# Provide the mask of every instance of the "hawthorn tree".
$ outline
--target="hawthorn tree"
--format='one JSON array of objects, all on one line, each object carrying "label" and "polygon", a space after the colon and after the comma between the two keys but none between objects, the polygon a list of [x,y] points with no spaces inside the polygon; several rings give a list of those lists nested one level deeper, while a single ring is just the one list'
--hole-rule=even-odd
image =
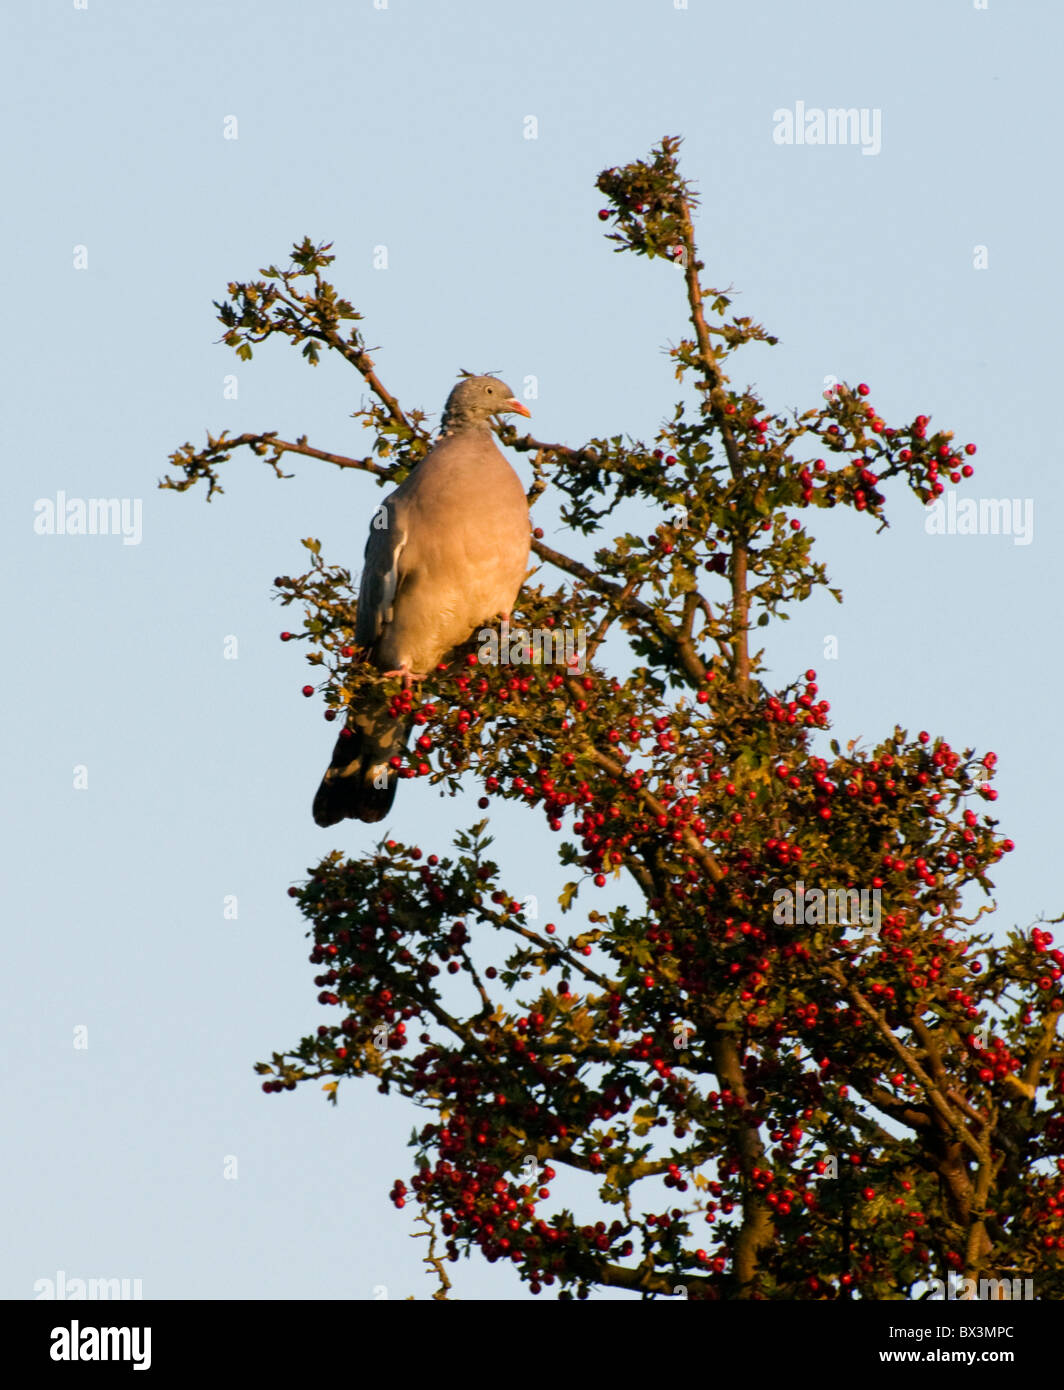
[{"label": "hawthorn tree", "polygon": [[[650,446],[618,434],[569,448],[500,426],[501,440],[532,459],[531,504],[551,488],[573,536],[596,538],[586,559],[532,538],[541,569],[523,588],[513,628],[587,633],[586,669],[534,659],[520,636],[507,664],[486,665],[473,647],[456,653],[415,691],[387,682],[394,714],[412,712],[416,739],[396,767],[458,796],[480,783],[479,809],[512,801],[559,833],[558,860],[572,870],[554,922],[539,929],[490,857],[487,816],[430,854],[391,836],[357,857],[333,849],[291,893],[306,921],[324,1022],[295,1048],[258,1065],[267,1093],[323,1080],[332,1103],[342,1080],[371,1075],[427,1112],[413,1139],[413,1171],[391,1189],[397,1207],[412,1199],[446,1240],[446,1256],[510,1260],[531,1289],[585,1298],[594,1286],[703,1299],[896,1299],[921,1295],[935,1279],[1032,1279],[1037,1298],[1064,1297],[1064,1151],[1061,953],[1044,924],[998,944],[974,927],[989,910],[992,866],[1013,847],[988,811],[996,758],[895,726],[868,750],[829,739],[829,710],[813,668],[773,691],[750,638],[828,582],[805,521],[813,508],[846,508],[877,533],[887,525],[888,493],[925,504],[971,476],[974,450],[925,417],[887,425],[864,386],[838,386],[804,414],[783,415],[729,382],[730,357],[749,343],[777,341],[702,282],[692,220],[697,198],[678,172],[678,139],[665,138],[648,158],[598,176],[615,248],[668,263],[666,288],[684,287],[689,331],[670,351],[685,391]],[[217,469],[240,446],[266,459],[280,477],[287,454],[369,472],[389,488],[415,468],[431,442],[422,411],[404,409],[377,376],[352,307],[324,278],[330,247],[303,240],[288,266],[230,286],[217,312],[239,357],[282,334],[314,365],[324,347],[348,360],[372,392],[357,414],[374,438],[366,458],[347,457],[266,431],[178,449],[163,487],[220,491]],[[381,675],[357,659],[351,574],[307,539],[308,572],[274,581],[282,603],[302,605],[302,640],[332,720]],[[578,1171],[615,1219],[589,1221],[552,1201],[550,1185],[560,1168]],[[640,503],[657,521],[650,535],[606,531],[621,503]],[[603,912],[595,891],[620,875],[629,887],[626,904]],[[504,969],[476,963],[503,942]]]}]

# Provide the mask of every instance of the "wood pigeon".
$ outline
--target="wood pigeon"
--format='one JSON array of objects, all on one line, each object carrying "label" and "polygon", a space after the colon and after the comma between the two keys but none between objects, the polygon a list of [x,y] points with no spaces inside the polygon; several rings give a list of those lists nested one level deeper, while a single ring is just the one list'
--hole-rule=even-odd
[{"label": "wood pigeon", "polygon": [[[386,675],[402,674],[406,685],[429,674],[452,649],[466,642],[477,628],[501,615],[508,619],[527,570],[530,542],[530,519],[523,485],[493,439],[491,417],[513,412],[531,415],[506,384],[492,375],[467,376],[450,391],[442,419],[440,439],[403,483],[384,499],[370,527],[357,609],[355,643],[362,656]],[[347,817],[375,823],[389,813],[399,773],[388,761],[406,745],[411,721],[391,716],[388,698],[376,688],[358,697],[313,802],[314,821],[325,828]]]}]

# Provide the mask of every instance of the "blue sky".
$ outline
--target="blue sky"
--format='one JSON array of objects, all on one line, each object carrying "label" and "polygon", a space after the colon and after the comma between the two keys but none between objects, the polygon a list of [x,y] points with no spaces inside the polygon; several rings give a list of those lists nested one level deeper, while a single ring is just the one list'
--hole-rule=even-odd
[{"label": "blue sky", "polygon": [[[333,742],[319,702],[302,699],[302,653],[276,639],[293,618],[270,599],[273,576],[303,569],[302,536],[320,537],[327,559],[357,569],[378,491],[370,478],[297,459],[288,483],[242,455],[224,466],[224,498],[156,491],[171,449],[212,432],[272,429],[338,452],[359,453],[359,378],[341,361],[311,370],[279,342],[242,365],[221,345],[211,301],[307,236],[335,242],[334,283],[362,312],[381,376],[405,403],[437,413],[460,367],[538,380],[537,436],[576,444],[597,433],[650,437],[676,398],[665,346],[685,331],[679,278],[669,265],[613,255],[597,219],[596,173],[644,155],[663,134],[684,135],[683,170],[702,190],[698,229],[706,276],[782,340],[737,360],[738,386],[755,381],[774,408],[815,405],[828,377],[866,381],[888,422],[923,412],[979,447],[970,497],[1032,499],[1033,537],[929,535],[913,498],[892,493],[892,530],[880,536],[851,515],[816,519],[819,552],[847,603],[818,598],[767,637],[769,671],[781,683],[813,664],[840,738],[874,739],[897,723],[999,754],[997,813],[1018,847],[998,871],[999,930],[1057,912],[1059,619],[1059,182],[1053,162],[1063,18],[1058,4],[906,0],[888,6],[653,0],[335,3],[51,3],[3,7],[5,358],[3,529],[6,611],[3,1007],[9,1196],[0,1295],[24,1299],[42,1277],[139,1277],[146,1297],[428,1297],[411,1217],[386,1201],[393,1177],[409,1178],[408,1136],[419,1115],[404,1102],[349,1083],[334,1111],[314,1088],[264,1097],[251,1066],[320,1022],[301,922],[284,890],[334,844],[357,853],[374,843],[373,826],[314,827],[309,804]],[[493,824],[508,888],[548,906],[561,881],[542,822],[509,806]],[[798,104],[880,112],[881,149],[776,143],[773,114]],[[141,538],[38,534],[35,505],[58,495],[140,500]],[[403,837],[438,851],[475,810],[405,785],[391,820]],[[508,1268],[464,1261],[452,1270],[459,1298],[526,1298]],[[582,1204],[590,1188],[558,1182],[559,1199]],[[538,522],[565,548],[548,501]]]}]

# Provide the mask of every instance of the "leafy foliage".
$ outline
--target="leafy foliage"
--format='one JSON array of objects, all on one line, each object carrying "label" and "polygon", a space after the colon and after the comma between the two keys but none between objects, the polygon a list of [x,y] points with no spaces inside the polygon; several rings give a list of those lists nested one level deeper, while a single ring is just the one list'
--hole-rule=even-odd
[{"label": "leafy foliage", "polygon": [[[339,1082],[369,1073],[428,1112],[413,1138],[415,1172],[391,1191],[399,1207],[411,1196],[440,1222],[450,1260],[473,1251],[511,1261],[531,1287],[584,1296],[595,1285],[711,1299],[904,1298],[936,1277],[1033,1277],[1039,1298],[1064,1296],[1064,1145],[1061,954],[1044,924],[995,946],[965,902],[992,889],[992,868],[1012,847],[990,813],[996,757],[897,727],[866,749],[828,739],[830,709],[812,669],[771,691],[748,638],[829,582],[804,521],[810,508],[845,508],[882,530],[895,478],[924,505],[972,474],[971,455],[925,417],[887,425],[861,387],[840,386],[816,407],[788,417],[729,383],[730,356],[752,342],[776,342],[716,289],[702,289],[692,222],[695,194],[678,172],[678,140],[665,139],[649,158],[600,175],[616,249],[667,260],[684,289],[691,332],[671,350],[685,391],[650,444],[614,436],[571,448],[501,428],[503,440],[534,458],[532,500],[553,487],[572,532],[597,538],[592,565],[533,539],[535,553],[561,580],[524,587],[514,629],[587,635],[586,670],[516,647],[487,667],[471,647],[456,653],[415,693],[391,683],[393,711],[413,714],[418,737],[396,766],[458,795],[463,777],[482,784],[481,808],[508,801],[545,818],[572,875],[558,906],[573,926],[538,925],[491,858],[486,816],[438,854],[388,838],[360,858],[329,853],[291,893],[305,918],[327,1023],[259,1069],[270,1092],[317,1080],[336,1104]],[[238,355],[279,332],[315,363],[322,344],[350,360],[377,398],[361,415],[376,439],[368,459],[345,459],[267,435],[177,451],[178,487],[218,490],[216,470],[234,444],[305,454],[395,481],[418,463],[430,440],[420,412],[404,413],[378,380],[353,322],[360,318],[320,275],[333,258],[304,240],[289,270],[231,287],[218,312]],[[350,647],[356,601],[347,570],[325,565],[313,540],[308,574],[276,581],[284,602],[304,605],[302,632],[332,714],[377,677]],[[550,1183],[561,1166],[584,1175],[616,1217],[589,1223],[552,1203]],[[630,498],[660,517],[651,534],[602,535],[607,519]],[[611,876],[627,875],[633,903],[603,913],[587,900]],[[616,629],[632,653],[627,673],[606,669],[603,642]],[[505,945],[503,969],[476,963],[495,933]]]}]

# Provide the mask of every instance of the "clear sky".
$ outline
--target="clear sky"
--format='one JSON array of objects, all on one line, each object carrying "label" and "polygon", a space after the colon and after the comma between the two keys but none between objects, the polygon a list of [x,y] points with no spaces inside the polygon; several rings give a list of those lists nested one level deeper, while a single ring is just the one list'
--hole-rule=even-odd
[{"label": "clear sky", "polygon": [[[739,386],[756,381],[774,408],[815,406],[829,376],[867,383],[888,422],[923,412],[979,447],[970,497],[1032,499],[1033,536],[929,535],[912,496],[893,490],[888,534],[851,515],[812,519],[844,608],[820,598],[765,639],[773,678],[815,665],[840,738],[876,739],[896,722],[1000,755],[998,814],[1018,848],[998,869],[999,930],[1059,911],[1056,698],[1060,685],[1060,189],[1056,150],[1064,12],[1054,0],[895,0],[887,6],[827,0],[589,0],[319,0],[318,4],[23,0],[0,13],[3,61],[4,468],[0,477],[5,613],[2,1028],[7,1204],[0,1295],[26,1299],[43,1278],[140,1278],[145,1297],[428,1297],[411,1215],[386,1201],[394,1177],[410,1178],[412,1107],[348,1082],[334,1111],[315,1087],[264,1097],[251,1066],[321,1022],[300,919],[284,890],[331,847],[369,848],[373,826],[314,827],[309,807],[335,732],[302,695],[303,652],[276,639],[294,617],[270,599],[273,575],[303,570],[302,537],[319,536],[328,559],[357,569],[378,492],[371,478],[296,459],[288,483],[242,455],[224,466],[224,498],[156,491],[171,449],[205,432],[275,429],[337,452],[359,453],[367,438],[349,418],[363,393],[346,363],[310,368],[278,341],[242,365],[223,347],[211,303],[306,236],[335,242],[334,283],[362,310],[381,376],[406,404],[438,412],[460,367],[539,381],[532,425],[539,437],[576,444],[597,433],[649,437],[677,397],[664,347],[685,331],[679,278],[669,265],[613,255],[598,220],[597,172],[642,156],[664,134],[684,135],[683,169],[702,189],[699,231],[707,283],[739,289],[738,305],[782,339],[738,359]],[[544,918],[561,881],[541,818],[508,805],[494,823],[509,891],[538,896]],[[62,494],[140,504],[140,541],[35,532],[36,504]],[[390,823],[406,838],[438,852],[476,810],[404,784]],[[777,143],[775,112],[863,109],[880,146]],[[474,1260],[451,1268],[459,1298],[528,1297],[511,1269]],[[558,1199],[582,1205],[590,1188],[558,1182]],[[540,524],[565,548],[548,501]]]}]

